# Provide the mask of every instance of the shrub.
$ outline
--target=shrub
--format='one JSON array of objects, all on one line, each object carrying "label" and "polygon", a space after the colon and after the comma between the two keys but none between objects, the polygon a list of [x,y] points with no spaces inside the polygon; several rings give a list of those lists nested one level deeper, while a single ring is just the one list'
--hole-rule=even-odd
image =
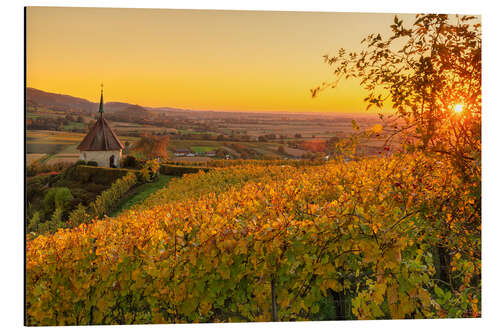
[{"label": "shrub", "polygon": [[[65,225],[63,221],[63,210],[59,207],[58,206],[53,212],[50,219],[46,221],[42,222],[39,219],[38,223],[33,231],[37,232],[38,233],[45,233],[49,232],[54,231],[60,228],[63,228]],[[36,221],[33,221],[34,225]]]},{"label": "shrub", "polygon": [[[86,161],[82,160],[78,160],[77,162],[70,167],[65,170],[63,175],[65,180],[73,180],[76,178],[77,174],[77,167],[79,166],[83,166],[88,165]],[[91,161],[92,162],[87,162],[89,163],[93,162]],[[97,165],[96,163],[95,166]]]},{"label": "shrub", "polygon": [[37,197],[43,196],[43,192],[44,192],[47,186],[48,176],[35,176],[27,181],[26,186],[26,190],[27,200],[30,202],[34,200]]},{"label": "shrub", "polygon": [[[90,166],[85,166],[81,165],[77,166],[75,178],[81,182],[90,182],[103,185],[109,185],[118,179],[124,177],[130,171],[129,169],[115,168],[110,168]],[[135,171],[138,173],[140,171]]]},{"label": "shrub", "polygon": [[162,164],[159,170],[161,174],[175,176],[181,176],[185,174],[196,173],[200,171],[202,171],[206,172],[211,170],[212,168],[208,167],[196,166],[186,166],[176,165],[166,164]]},{"label": "shrub", "polygon": [[126,168],[130,168],[135,169],[139,167],[139,163],[135,156],[129,155],[127,155],[122,161],[121,163],[122,167]]},{"label": "shrub", "polygon": [[56,209],[59,208],[63,210],[64,210],[65,207],[73,198],[71,191],[67,187],[64,187],[60,188],[56,188],[58,189],[55,194],[54,197],[54,201]]},{"label": "shrub", "polygon": [[160,169],[160,163],[156,160],[149,160],[145,162],[143,167],[140,172],[140,177],[139,177],[141,182],[151,182],[156,179]]},{"label": "shrub", "polygon": [[30,232],[37,232],[40,222],[40,213],[39,211],[35,211],[33,214],[33,216],[29,219],[27,227],[27,231]]},{"label": "shrub", "polygon": [[70,227],[74,227],[80,225],[80,224],[89,222],[91,218],[90,214],[87,213],[87,208],[81,204],[79,204],[76,209],[72,211],[69,215],[68,226]]},{"label": "shrub", "polygon": [[[86,186],[86,191],[93,193],[98,194],[107,189],[109,186],[102,184],[88,183]],[[94,195],[93,200],[95,197]]]},{"label": "shrub", "polygon": [[88,161],[87,165],[90,166],[98,166],[97,162],[93,161]]},{"label": "shrub", "polygon": [[63,211],[61,207],[57,207],[54,211],[51,218],[49,222],[53,227],[58,228],[56,227],[61,227],[63,223],[62,220]]},{"label": "shrub", "polygon": [[90,184],[85,184],[85,188],[75,187],[71,187],[71,191],[74,198],[69,205],[75,208],[79,203],[87,204],[94,200],[96,194],[99,193],[106,188],[104,185]]},{"label": "shrub", "polygon": [[56,187],[54,188],[50,188],[46,194],[44,198],[44,208],[47,213],[55,209],[59,208],[63,210],[69,201],[73,199],[71,192],[67,187]]},{"label": "shrub", "polygon": [[[83,161],[79,161],[72,166],[66,169],[62,175],[65,180],[71,180],[76,179],[77,171],[77,167],[81,165],[85,165],[85,162]],[[83,163],[80,163],[81,162]]]}]

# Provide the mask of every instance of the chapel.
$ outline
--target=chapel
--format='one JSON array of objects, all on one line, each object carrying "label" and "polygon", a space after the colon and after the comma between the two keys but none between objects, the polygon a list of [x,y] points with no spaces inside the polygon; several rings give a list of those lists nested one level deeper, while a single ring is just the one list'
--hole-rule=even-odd
[{"label": "chapel", "polygon": [[80,152],[80,159],[87,162],[92,161],[96,162],[98,166],[109,167],[119,167],[120,162],[124,146],[120,141],[104,117],[103,102],[103,89],[101,85],[101,93],[98,118],[95,124],[91,127],[89,131],[77,148]]}]

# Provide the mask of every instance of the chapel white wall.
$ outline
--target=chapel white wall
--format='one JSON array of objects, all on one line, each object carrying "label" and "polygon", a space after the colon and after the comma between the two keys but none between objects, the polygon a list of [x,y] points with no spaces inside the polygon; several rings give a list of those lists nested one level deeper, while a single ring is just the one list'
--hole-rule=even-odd
[{"label": "chapel white wall", "polygon": [[97,162],[98,166],[106,167],[110,167],[109,162],[111,156],[114,156],[114,166],[119,168],[119,164],[122,157],[122,150],[115,150],[111,151],[80,151],[80,159],[86,161],[93,161]]}]

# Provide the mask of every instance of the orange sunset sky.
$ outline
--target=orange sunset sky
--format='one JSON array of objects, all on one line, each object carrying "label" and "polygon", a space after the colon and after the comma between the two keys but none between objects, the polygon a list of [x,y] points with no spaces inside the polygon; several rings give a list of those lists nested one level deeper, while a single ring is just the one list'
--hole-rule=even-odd
[{"label": "orange sunset sky", "polygon": [[[361,39],[371,32],[388,33],[395,14],[330,13],[192,10],[28,7],[26,19],[27,86],[39,89],[98,101],[101,81],[104,83],[104,96],[106,101],[118,101],[156,107],[164,106],[205,110],[239,111],[342,112],[359,112],[364,110],[364,92],[356,81],[343,81],[337,89],[324,92],[318,98],[312,99],[308,90],[331,78],[328,67],[321,57],[342,47],[359,52]],[[397,15],[409,24],[415,15]]]}]

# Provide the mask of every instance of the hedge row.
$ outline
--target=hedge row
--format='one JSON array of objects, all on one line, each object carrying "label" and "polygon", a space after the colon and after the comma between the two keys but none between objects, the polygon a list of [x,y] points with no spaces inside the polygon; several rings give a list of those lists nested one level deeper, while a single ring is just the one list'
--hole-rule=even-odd
[{"label": "hedge row", "polygon": [[303,166],[307,166],[322,165],[327,162],[323,159],[312,160],[306,159],[302,159],[298,160],[292,159],[283,159],[261,160],[251,159],[243,160],[245,159],[232,160],[214,159],[209,161],[199,162],[177,161],[168,163],[169,165],[184,166],[190,165],[188,166],[221,167],[228,167],[246,165],[274,166],[275,165],[287,165],[296,167]]},{"label": "hedge row", "polygon": [[158,161],[147,161],[141,170],[135,170],[114,168],[96,167],[84,165],[78,165],[74,177],[82,181],[103,181],[107,182],[121,175],[125,174],[113,182],[110,188],[102,192],[90,206],[86,207],[80,204],[75,210],[70,213],[68,224],[71,228],[83,223],[87,223],[95,217],[100,217],[109,213],[123,196],[126,193],[135,185],[139,183],[150,182],[155,180],[160,167]]},{"label": "hedge row", "polygon": [[69,217],[68,226],[73,227],[77,226],[83,223],[87,223],[96,217],[101,217],[109,213],[112,209],[129,189],[138,183],[138,178],[136,174],[132,172],[129,172],[123,177],[115,181],[110,188],[104,191],[97,197],[95,201],[90,204],[90,207],[86,207],[81,204],[75,210],[70,213]]},{"label": "hedge row", "polygon": [[109,213],[113,207],[129,189],[137,183],[138,177],[134,173],[130,172],[125,176],[115,181],[110,188],[102,192],[90,206],[92,209],[95,216],[101,217],[105,214]]},{"label": "hedge row", "polygon": [[130,172],[135,173],[137,177],[140,177],[140,170],[134,170],[119,168],[112,168],[100,167],[84,165],[78,165],[77,169],[75,174],[76,180],[83,182],[92,182],[97,184],[101,184],[108,185],[125,176]]},{"label": "hedge row", "polygon": [[209,171],[214,168],[211,167],[195,166],[176,165],[168,164],[161,164],[159,172],[164,175],[177,176],[181,176],[185,174],[196,173],[200,171],[204,171],[205,172]]}]

